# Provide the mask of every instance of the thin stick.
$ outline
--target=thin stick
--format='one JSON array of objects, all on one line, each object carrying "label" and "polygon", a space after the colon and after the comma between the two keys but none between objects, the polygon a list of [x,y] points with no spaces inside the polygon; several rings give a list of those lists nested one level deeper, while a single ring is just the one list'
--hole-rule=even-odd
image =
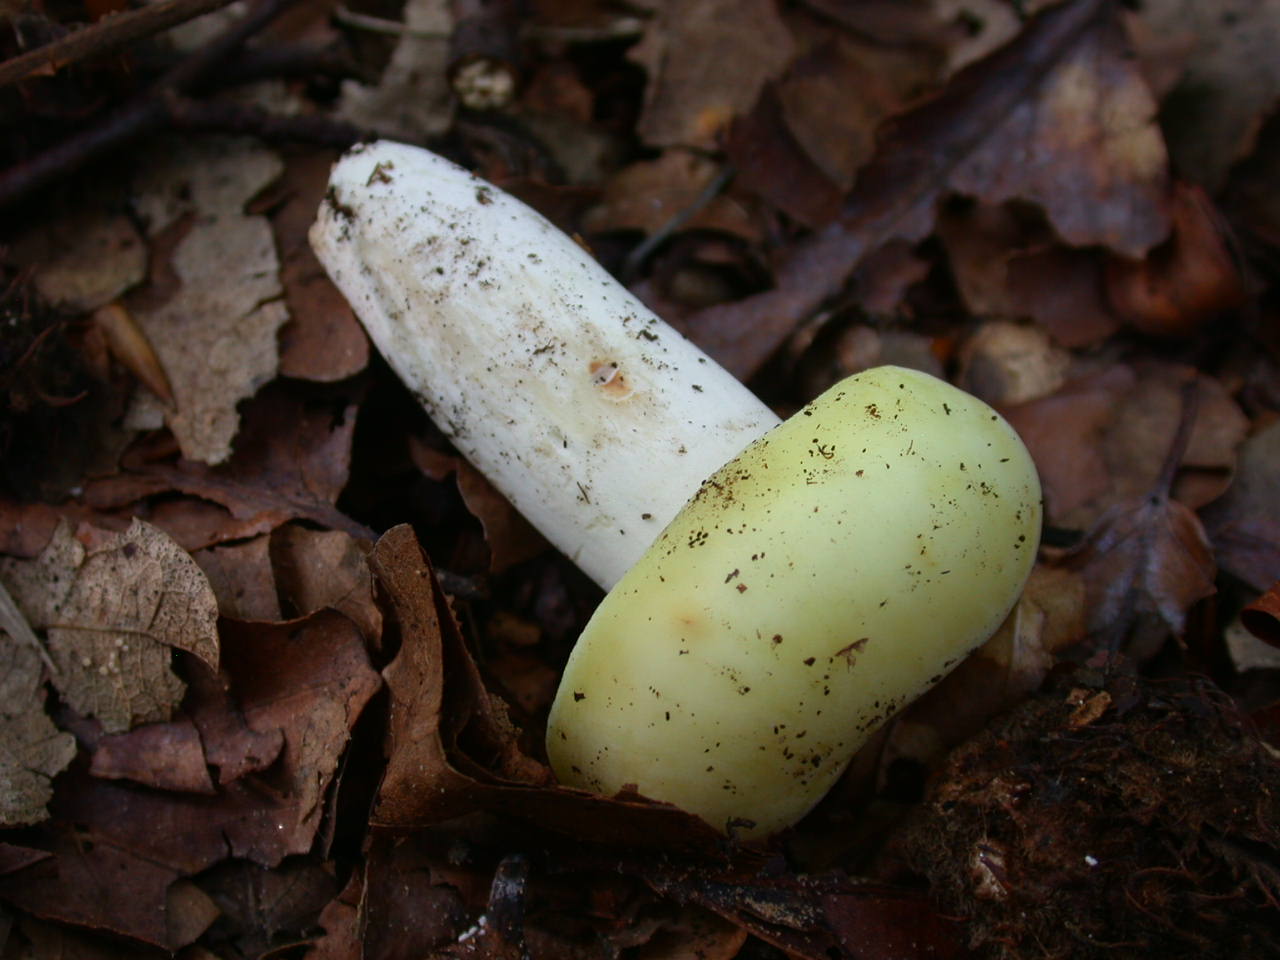
[{"label": "thin stick", "polygon": [[136,40],[165,30],[227,5],[234,0],[164,0],[153,5],[108,17],[49,43],[0,63],[0,88],[34,75],[52,74],[65,67],[88,57],[108,53]]}]

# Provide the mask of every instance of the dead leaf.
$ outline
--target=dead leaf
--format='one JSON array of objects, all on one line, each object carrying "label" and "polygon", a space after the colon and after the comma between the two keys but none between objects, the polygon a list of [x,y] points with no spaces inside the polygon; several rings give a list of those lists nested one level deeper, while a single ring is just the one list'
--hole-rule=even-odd
[{"label": "dead leaf", "polygon": [[1236,475],[1223,497],[1204,510],[1205,524],[1215,545],[1218,561],[1223,568],[1259,591],[1267,590],[1280,576],[1280,460],[1280,421],[1276,421],[1258,431],[1241,445]]},{"label": "dead leaf", "polygon": [[327,607],[337,610],[357,624],[368,643],[376,647],[381,641],[382,615],[373,595],[373,582],[367,559],[368,541],[358,541],[343,531],[315,531],[297,524],[286,524],[273,532],[270,538],[270,562],[280,603],[289,617],[305,616]]},{"label": "dead leaf", "polygon": [[280,331],[280,375],[331,383],[354,375],[368,366],[370,343],[352,310],[318,262],[306,237],[327,186],[330,166],[337,157],[326,150],[288,157],[276,192],[282,196],[279,206],[271,213],[271,222],[281,259],[281,281],[290,319]]},{"label": "dead leaf", "polygon": [[1084,540],[1063,563],[1083,576],[1088,592],[1089,633],[1115,650],[1123,644],[1136,659],[1145,659],[1154,654],[1169,636],[1180,637],[1191,605],[1215,592],[1216,563],[1208,539],[1196,514],[1164,493],[1156,492],[1147,497],[1118,504],[1103,515]]},{"label": "dead leaf", "polygon": [[1280,92],[1280,67],[1271,53],[1280,41],[1280,5],[1273,0],[1237,0],[1228,8],[1186,0],[1149,0],[1136,13],[1143,23],[1148,47],[1166,48],[1171,44],[1186,44],[1185,71],[1167,106],[1170,150],[1181,173],[1214,194],[1221,186],[1232,164],[1247,153],[1264,114],[1272,109]]},{"label": "dead leaf", "polygon": [[1068,527],[1078,511],[1106,493],[1110,484],[1109,468],[1099,449],[1101,436],[1114,417],[1117,402],[1131,390],[1135,381],[1130,368],[1118,365],[1098,373],[1069,382],[1055,394],[1004,410],[1004,414],[1028,448],[1039,472],[1045,501],[1046,523]]},{"label": "dead leaf", "polygon": [[1065,383],[1071,360],[1069,353],[1053,344],[1047,334],[1038,328],[997,321],[984,323],[966,340],[960,350],[956,385],[998,408],[1024,403],[1056,392]]},{"label": "dead leaf", "polygon": [[278,621],[283,619],[269,556],[269,536],[261,535],[248,540],[214,546],[194,551],[192,556],[205,574],[216,597],[220,616],[244,620]]},{"label": "dead leaf", "polygon": [[44,711],[43,669],[37,649],[17,642],[5,632],[0,631],[0,826],[11,827],[37,823],[47,818],[46,804],[53,795],[51,779],[70,764],[76,753],[76,743],[71,734],[59,731]]},{"label": "dead leaf", "polygon": [[199,732],[206,762],[217,770],[217,777],[219,785],[227,785],[246,775],[266,770],[276,761],[284,745],[284,731],[279,727],[250,725],[241,706],[231,694],[229,678],[224,674],[215,675],[212,671],[196,669],[191,672],[185,708]]},{"label": "dead leaf", "polygon": [[1106,272],[1108,297],[1116,312],[1136,329],[1148,334],[1170,337],[1190,337],[1211,321],[1240,307],[1245,301],[1244,279],[1224,236],[1225,226],[1222,217],[1202,189],[1180,183],[1173,192],[1173,235],[1141,261],[1112,257]]},{"label": "dead leaf", "polygon": [[126,779],[159,789],[213,795],[215,791],[207,769],[205,755],[197,729],[190,720],[183,719],[164,723],[145,724],[123,734],[103,736],[93,751],[89,772],[94,776],[110,779]]},{"label": "dead leaf", "polygon": [[310,942],[321,910],[338,892],[337,882],[331,871],[312,859],[294,858],[271,870],[243,861],[226,861],[199,877],[199,887],[214,903],[220,916],[220,940],[226,940],[227,948],[244,957],[262,957],[277,954]]},{"label": "dead leaf", "polygon": [[752,242],[761,239],[762,230],[740,203],[722,194],[702,204],[702,195],[719,173],[718,165],[705,157],[686,150],[665,150],[657,159],[633,163],[611,176],[600,200],[582,219],[580,228],[590,234],[622,230],[638,230],[648,236],[664,229],[675,218],[695,211],[679,229],[717,230]]},{"label": "dead leaf", "polygon": [[796,59],[775,86],[781,116],[791,135],[831,183],[844,195],[853,186],[857,172],[871,157],[876,145],[876,131],[882,121],[899,113],[941,82],[942,57],[936,52],[920,46],[906,47],[867,41],[852,33],[843,35],[823,32],[824,39]]},{"label": "dead leaf", "polygon": [[1255,601],[1242,611],[1241,618],[1245,627],[1257,637],[1276,647],[1280,647],[1280,583],[1277,583]]},{"label": "dead leaf", "polygon": [[[371,666],[357,625],[337,612],[325,610],[303,619],[274,625],[225,620],[222,629],[225,668],[249,729],[262,732],[283,731],[284,745],[279,764],[257,788],[241,778],[227,788],[247,810],[242,819],[223,828],[234,853],[266,866],[275,866],[285,855],[307,853],[322,819],[324,798],[357,719],[382,682]],[[275,795],[268,820],[250,812],[263,803],[262,785]]]},{"label": "dead leaf", "polygon": [[362,872],[356,869],[352,874],[341,894],[324,906],[319,915],[318,922],[325,932],[322,936],[316,939],[306,955],[309,960],[363,960],[361,947],[359,907],[363,895],[364,879]]},{"label": "dead leaf", "polygon": [[[394,610],[401,639],[400,653],[383,672],[391,697],[386,767],[370,820],[375,827],[398,830],[423,827],[480,808],[530,821],[552,831],[583,840],[642,847],[653,843],[668,851],[696,852],[714,859],[722,856],[721,835],[697,818],[675,808],[630,795],[608,798],[548,785],[549,772],[534,760],[518,755],[514,729],[503,729],[445,602],[434,583],[431,567],[409,527],[401,526],[388,531],[375,546],[369,563]],[[495,771],[475,757],[506,759],[507,772]],[[524,783],[513,779],[510,770],[524,773]]]},{"label": "dead leaf", "polygon": [[780,75],[793,55],[793,42],[773,3],[763,0],[661,0],[638,45],[628,55],[648,72],[644,107],[636,128],[643,141],[656,146],[684,146],[712,150],[717,144],[717,138],[733,118],[749,111],[765,82]]},{"label": "dead leaf", "polygon": [[127,217],[107,210],[85,207],[70,215],[44,219],[21,237],[14,246],[13,261],[32,267],[35,287],[46,301],[74,313],[89,312],[105,305],[141,282],[146,276],[147,251],[135,227]]},{"label": "dead leaf", "polygon": [[[954,76],[939,95],[893,121],[883,133],[873,160],[864,168],[839,220],[790,250],[771,291],[701,311],[688,321],[693,338],[741,379],[749,379],[800,321],[843,285],[850,272],[864,255],[893,238],[922,239],[932,228],[936,200],[948,190],[973,193],[991,204],[1017,197],[1041,202],[1060,234],[1075,244],[1104,243],[1138,256],[1166,235],[1164,152],[1154,120],[1154,103],[1125,52],[1112,8],[1095,0],[1071,0],[1039,14],[1012,43]],[[1097,106],[1118,94],[1123,95],[1104,111]]]},{"label": "dead leaf", "polygon": [[734,119],[728,131],[725,150],[728,158],[736,170],[735,185],[764,199],[804,226],[815,229],[826,225],[838,214],[843,192],[824,172],[797,140],[786,125],[776,91],[772,86],[766,86],[752,110]]},{"label": "dead leaf", "polygon": [[[225,507],[234,521],[229,532],[213,535],[213,542],[265,532],[291,519],[306,519],[331,529],[345,530],[354,536],[372,539],[372,533],[333,507],[347,481],[357,406],[354,398],[343,392],[315,403],[280,381],[265,388],[244,410],[244,419],[232,459],[216,468],[190,461],[149,460],[144,454],[126,459],[125,466],[137,475],[130,480],[139,486],[126,489],[121,497],[106,497],[105,486],[85,492],[99,505],[133,497],[140,490],[176,490],[211,500]],[[216,518],[204,517],[189,532],[194,535]],[[184,543],[191,543],[195,536],[182,538]]]},{"label": "dead leaf", "polygon": [[490,554],[489,569],[497,574],[548,549],[546,541],[511,504],[482,474],[461,457],[440,453],[411,435],[409,439],[409,453],[416,466],[427,476],[441,482],[454,473],[459,491],[469,512],[479,520],[484,530]]},{"label": "dead leaf", "polygon": [[[152,233],[173,222],[179,212],[190,217],[189,227],[166,256],[176,282],[163,297],[154,283],[152,292],[132,297],[126,302],[156,353],[173,389],[175,407],[159,411],[189,459],[213,464],[227,460],[240,422],[235,407],[275,375],[277,367],[277,331],[288,319],[278,275],[279,266],[270,226],[265,218],[243,214],[246,202],[280,173],[280,160],[263,148],[243,141],[189,140],[148,171],[142,206],[150,218]],[[141,426],[154,425],[156,411],[138,398],[131,420]]]},{"label": "dead leaf", "polygon": [[47,631],[49,651],[58,669],[53,681],[66,701],[81,713],[97,717],[108,732],[121,732],[140,722],[167,720],[182,698],[185,686],[170,669],[171,649],[185,650],[216,669],[219,655],[216,629],[216,602],[206,579],[189,555],[160,530],[136,519],[126,533],[109,535],[84,527],[78,540],[67,524],[61,524],[39,559],[0,561],[0,572],[33,627]]}]

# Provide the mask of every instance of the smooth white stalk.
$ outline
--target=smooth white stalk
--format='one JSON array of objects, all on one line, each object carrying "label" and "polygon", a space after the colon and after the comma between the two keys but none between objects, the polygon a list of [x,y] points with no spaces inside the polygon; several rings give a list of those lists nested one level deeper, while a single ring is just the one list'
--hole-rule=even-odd
[{"label": "smooth white stalk", "polygon": [[457,448],[555,545],[607,590],[632,566],[707,477],[780,421],[750,391],[644,306],[574,242],[535,211],[465,170],[425,150],[386,141],[353,150],[337,164],[310,239],[319,259],[356,311],[378,349]]}]

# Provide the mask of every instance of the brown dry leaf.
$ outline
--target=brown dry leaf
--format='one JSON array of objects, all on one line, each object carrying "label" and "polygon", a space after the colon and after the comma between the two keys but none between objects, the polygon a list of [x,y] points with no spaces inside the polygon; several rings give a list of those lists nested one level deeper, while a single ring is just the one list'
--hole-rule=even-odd
[{"label": "brown dry leaf", "polygon": [[183,705],[199,732],[206,762],[217,770],[217,780],[220,785],[227,785],[246,775],[268,769],[278,758],[285,742],[284,731],[278,727],[250,725],[240,705],[231,694],[229,676],[206,670],[193,670],[190,675],[188,693]]},{"label": "brown dry leaf", "polygon": [[1039,472],[1044,495],[1046,522],[1056,526],[1068,526],[1071,518],[1088,504],[1105,495],[1110,486],[1110,472],[1100,450],[1101,437],[1114,418],[1116,403],[1132,389],[1135,379],[1129,367],[1117,365],[1098,373],[1069,382],[1055,394],[1002,411],[1027,446]]},{"label": "brown dry leaf", "polygon": [[[321,820],[324,798],[354,725],[371,697],[381,688],[381,679],[370,665],[361,633],[353,622],[335,611],[325,610],[303,619],[270,625],[227,620],[223,624],[224,662],[231,688],[240,703],[247,727],[258,732],[283,731],[284,745],[280,763],[268,777],[275,795],[269,824],[254,816],[223,828],[235,854],[274,867],[285,855],[309,852]],[[262,805],[259,793],[242,778],[228,788],[250,809]]]},{"label": "brown dry leaf", "polygon": [[360,904],[363,896],[364,880],[362,872],[353,871],[344,890],[321,910],[318,920],[319,926],[325,931],[323,935],[315,939],[306,955],[309,960],[363,960],[360,933]]},{"label": "brown dry leaf", "polygon": [[37,916],[93,927],[174,949],[180,946],[168,924],[174,880],[203,872],[226,857],[246,858],[268,868],[312,849],[325,795],[356,720],[379,684],[354,625],[337,613],[327,611],[305,620],[274,626],[225,622],[224,664],[249,726],[256,731],[284,731],[285,747],[275,765],[256,776],[225,784],[212,796],[168,793],[89,776],[80,768],[59,779],[51,809],[62,828],[48,833],[44,844],[55,857],[0,878],[0,897]]},{"label": "brown dry leaf", "polygon": [[312,858],[294,858],[273,869],[242,861],[226,861],[199,877],[200,889],[211,898],[219,914],[219,941],[227,943],[223,951],[239,957],[266,957],[296,950],[311,940],[303,933],[312,931],[323,907],[338,893],[337,882],[331,868]]},{"label": "brown dry leaf", "polygon": [[173,390],[176,406],[167,409],[139,396],[129,422],[143,428],[157,425],[161,418],[170,427],[188,459],[217,464],[227,459],[240,421],[235,407],[275,375],[277,367],[277,333],[288,318],[278,275],[279,266],[270,226],[265,218],[243,214],[246,202],[280,174],[280,160],[253,142],[199,138],[163,151],[143,175],[144,193],[139,202],[153,236],[184,216],[186,228],[164,259],[176,282],[153,285],[127,302],[159,358]]},{"label": "brown dry leaf", "polygon": [[[213,468],[197,462],[137,462],[138,458],[128,458],[125,465],[138,475],[132,479],[155,491],[176,490],[221,504],[231,516],[206,517],[187,532],[193,534],[212,526],[213,540],[198,545],[265,532],[292,519],[306,519],[331,529],[341,529],[357,537],[373,538],[369,531],[333,507],[348,478],[357,404],[345,393],[314,403],[281,381],[262,390],[244,410],[244,420],[231,461]],[[117,497],[95,496],[95,504],[129,502],[138,491],[130,488]],[[216,528],[230,520],[229,530],[219,535]],[[157,513],[153,518],[157,524],[164,522]],[[91,484],[85,497],[95,495]]]},{"label": "brown dry leaf", "polygon": [[1187,48],[1183,78],[1167,105],[1170,147],[1180,173],[1214,193],[1220,188],[1232,164],[1248,152],[1264,115],[1271,110],[1280,94],[1280,64],[1274,54],[1280,42],[1280,4],[1273,0],[1234,0],[1230,4],[1204,3],[1193,0],[1146,0],[1136,14],[1144,26],[1142,56],[1150,49],[1157,53],[1175,44]]},{"label": "brown dry leaf", "polygon": [[1039,328],[1000,321],[982,323],[964,343],[959,352],[956,385],[998,408],[1024,403],[1056,392],[1065,383],[1071,359],[1066,351],[1054,345],[1046,333]]},{"label": "brown dry leaf", "polygon": [[352,310],[318,262],[306,237],[328,184],[329,169],[336,157],[328,151],[317,151],[288,157],[282,178],[274,190],[283,200],[270,217],[281,259],[281,278],[290,321],[280,330],[280,375],[329,383],[355,375],[368,365],[369,341]]},{"label": "brown dry leaf", "polygon": [[160,724],[146,724],[126,733],[102,737],[92,755],[90,774],[108,779],[126,779],[159,789],[211,795],[215,792],[206,764],[206,760],[199,733],[190,720],[182,719]]},{"label": "brown dry leaf", "polygon": [[1280,647],[1280,583],[1277,583],[1242,611],[1241,618],[1244,626],[1255,636],[1276,647]]},{"label": "brown dry leaf", "polygon": [[1140,256],[1166,236],[1170,228],[1165,198],[1168,190],[1167,155],[1155,119],[1156,103],[1131,56],[1120,23],[1113,17],[1102,17],[1056,62],[1033,96],[1015,104],[977,149],[968,154],[948,179],[951,188],[995,204],[1016,198],[1040,203],[1059,234],[1072,246],[1102,245],[1129,256]]},{"label": "brown dry leaf", "polygon": [[42,220],[15,243],[12,260],[33,269],[33,281],[41,296],[48,302],[71,312],[89,312],[110,302],[141,282],[146,276],[147,251],[136,229],[126,216],[87,206],[70,215]]},{"label": "brown dry leaf", "polygon": [[270,538],[270,562],[279,601],[287,616],[294,617],[305,616],[327,607],[340,611],[354,622],[371,645],[379,645],[382,629],[382,615],[373,595],[373,582],[367,559],[368,541],[358,541],[343,531],[314,531],[297,524],[286,524],[273,532]]},{"label": "brown dry leaf", "polygon": [[269,556],[269,536],[263,535],[248,540],[214,546],[194,551],[192,556],[205,574],[217,599],[220,616],[244,620],[278,621],[283,619]]},{"label": "brown dry leaf", "polygon": [[0,630],[0,826],[11,827],[36,823],[47,818],[46,804],[53,795],[51,779],[70,764],[76,753],[75,739],[71,734],[59,731],[45,713],[41,663],[38,652],[28,645],[20,644],[6,633]]},{"label": "brown dry leaf", "polygon": [[924,894],[839,876],[770,875],[764,870],[752,876],[717,876],[708,870],[656,870],[646,878],[655,890],[684,903],[697,903],[793,956],[810,960],[832,957],[846,957],[861,960],[946,960],[963,957],[959,923],[935,911]]},{"label": "brown dry leaf", "polygon": [[1123,647],[1138,660],[1152,656],[1170,635],[1180,638],[1190,606],[1215,592],[1216,567],[1212,549],[1198,517],[1190,510],[1161,491],[1148,496],[1118,504],[1104,514],[1079,546],[1063,562],[1067,569],[1078,571],[1086,582],[1090,634],[1102,645],[1115,649]]},{"label": "brown dry leaf", "polygon": [[647,24],[643,38],[628,55],[649,73],[643,111],[636,128],[643,141],[658,146],[685,146],[711,150],[717,146],[717,138],[733,118],[749,111],[766,82],[780,75],[793,56],[794,44],[772,1],[765,0],[649,0],[658,14]]},{"label": "brown dry leaf", "polygon": [[216,601],[206,579],[189,555],[157,528],[136,519],[124,534],[104,534],[85,526],[76,537],[68,524],[62,524],[37,560],[0,560],[0,572],[32,625],[47,632],[49,651],[57,667],[54,683],[67,703],[81,713],[97,717],[108,732],[121,732],[141,722],[167,720],[182,698],[185,685],[170,669],[171,649],[185,650],[216,669],[219,656]]},{"label": "brown dry leaf", "polygon": [[775,90],[782,118],[791,135],[831,183],[843,194],[852,187],[858,170],[872,157],[877,129],[882,120],[897,114],[940,81],[941,58],[927,50],[873,43],[851,35],[824,34],[829,38],[795,60],[784,78],[776,83]]},{"label": "brown dry leaf", "polygon": [[1092,504],[1092,519],[1118,500],[1137,498],[1157,482],[1169,445],[1179,426],[1182,406],[1181,394],[1187,382],[1195,381],[1197,402],[1195,417],[1172,494],[1194,511],[1225,492],[1236,463],[1237,452],[1248,431],[1249,421],[1221,383],[1188,367],[1160,361],[1148,361],[1133,365],[1137,380],[1126,396],[1117,397],[1115,416],[1101,440],[1101,450],[1112,476],[1110,491],[1103,502]]},{"label": "brown dry leaf", "polygon": [[673,807],[630,795],[608,798],[548,785],[551,773],[534,759],[518,754],[515,731],[501,717],[481,681],[424,554],[409,526],[396,526],[377,542],[369,562],[394,611],[401,638],[401,651],[383,672],[390,695],[387,764],[370,819],[373,826],[396,830],[419,828],[480,809],[515,817],[577,839],[639,847],[658,846],[669,853],[695,852],[714,859],[723,856],[720,834],[700,820]]},{"label": "brown dry leaf", "polygon": [[1209,197],[1199,188],[1179,183],[1174,191],[1172,211],[1174,232],[1171,238],[1139,262],[1114,256],[1109,263],[1106,275],[1108,297],[1116,312],[1137,330],[1157,336],[1186,337],[1195,334],[1209,322],[1240,307],[1246,299],[1244,280],[1225,236],[1225,225]]},{"label": "brown dry leaf", "polygon": [[[589,234],[620,230],[637,230],[649,235],[663,229],[674,218],[696,208],[703,192],[719,173],[719,166],[707,158],[686,150],[672,149],[664,151],[656,160],[641,161],[625,167],[610,178],[600,201],[582,219],[581,228]],[[762,231],[738,202],[724,195],[713,197],[680,228],[717,230],[751,241],[759,241]]]},{"label": "brown dry leaf", "polygon": [[1280,579],[1280,421],[1276,421],[1255,433],[1240,446],[1237,471],[1231,485],[1223,496],[1204,510],[1205,523],[1214,544],[1219,565],[1260,592]]},{"label": "brown dry leaf", "polygon": [[975,315],[1004,319],[1031,318],[1064,347],[1084,347],[1104,341],[1121,326],[1105,298],[1102,260],[1093,250],[1075,250],[1062,245],[1038,223],[1029,223],[1008,205],[994,206],[978,203],[967,208],[947,204],[938,217],[937,232],[947,248],[948,259],[967,309]]},{"label": "brown dry leaf", "polygon": [[734,119],[727,136],[726,155],[737,171],[735,186],[761,197],[804,226],[815,229],[825,225],[838,214],[843,192],[824,172],[794,136],[786,124],[775,87],[767,85],[751,112]]},{"label": "brown dry leaf", "polygon": [[864,168],[839,220],[795,247],[776,275],[774,290],[702,311],[689,319],[693,337],[741,379],[748,379],[802,320],[840,288],[861,257],[893,238],[920,239],[932,230],[936,199],[948,190],[968,191],[992,203],[1018,197],[1042,202],[1058,232],[1075,244],[1102,243],[1138,256],[1166,235],[1164,150],[1154,120],[1154,103],[1125,52],[1112,6],[1096,0],[1070,0],[1038,15],[1012,43],[954,76],[939,95],[887,125],[874,159]]},{"label": "brown dry leaf", "polygon": [[548,549],[546,541],[505,497],[494,488],[482,474],[461,457],[444,454],[427,446],[412,435],[409,439],[409,453],[415,464],[425,475],[440,482],[455,473],[457,485],[469,512],[479,520],[484,530],[490,554],[490,571],[499,573]]}]

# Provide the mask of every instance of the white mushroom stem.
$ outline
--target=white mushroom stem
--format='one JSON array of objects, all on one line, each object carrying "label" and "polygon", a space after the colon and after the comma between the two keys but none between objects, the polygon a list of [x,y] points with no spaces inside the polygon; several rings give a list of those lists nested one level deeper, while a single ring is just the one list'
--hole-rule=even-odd
[{"label": "white mushroom stem", "polygon": [[559,549],[607,590],[635,563],[704,479],[780,421],[750,391],[644,306],[574,242],[535,211],[474,175],[426,150],[380,141],[352,151],[337,164],[310,240],[320,261],[353,306],[376,346],[455,446]]}]

